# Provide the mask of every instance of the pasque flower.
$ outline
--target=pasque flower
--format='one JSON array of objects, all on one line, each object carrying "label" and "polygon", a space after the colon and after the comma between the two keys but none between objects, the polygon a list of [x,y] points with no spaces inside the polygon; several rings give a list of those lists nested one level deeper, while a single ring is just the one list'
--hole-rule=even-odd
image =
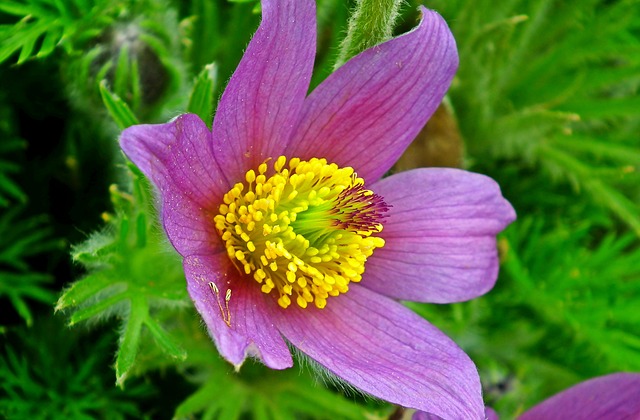
[{"label": "pasque flower", "polygon": [[595,378],[582,382],[547,399],[528,410],[517,418],[521,420],[558,420],[571,419],[580,420],[597,419],[620,420],[640,418],[640,373],[616,373]]},{"label": "pasque flower", "polygon": [[401,405],[425,410],[446,418],[479,418],[483,416],[480,382],[473,362],[448,337],[396,300],[447,303],[467,300],[487,292],[494,285],[498,268],[495,235],[514,219],[514,212],[494,181],[484,176],[454,169],[418,169],[382,178],[435,110],[448,88],[458,64],[456,45],[442,17],[423,8],[421,22],[413,31],[365,51],[342,66],[307,96],[315,51],[315,9],[313,0],[262,0],[262,21],[220,100],[211,131],[196,115],[185,114],[164,125],[137,125],[122,132],[121,145],[127,156],[148,176],[157,189],[163,226],[171,243],[183,257],[188,291],[223,357],[238,367],[251,355],[275,370],[293,366],[289,343],[359,390]]},{"label": "pasque flower", "polygon": [[[640,418],[640,373],[615,373],[587,380],[556,394],[531,408],[516,418],[520,420],[590,420],[594,419],[613,420],[628,420]],[[424,412],[417,412],[412,416],[412,420],[438,420],[438,417]],[[500,420],[497,414],[493,409],[486,407],[486,420]]]}]

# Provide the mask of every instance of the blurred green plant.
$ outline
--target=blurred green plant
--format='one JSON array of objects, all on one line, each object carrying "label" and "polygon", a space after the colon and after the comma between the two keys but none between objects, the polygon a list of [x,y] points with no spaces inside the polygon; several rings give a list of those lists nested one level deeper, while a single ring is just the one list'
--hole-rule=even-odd
[{"label": "blurred green plant", "polygon": [[24,148],[25,146],[25,142],[19,139],[13,138],[5,138],[0,144],[0,207],[7,207],[9,204],[11,199],[16,200],[21,203],[25,203],[27,198],[23,191],[20,188],[8,175],[20,171],[20,166],[13,162],[3,156]]},{"label": "blurred green plant", "polygon": [[120,191],[114,184],[110,190],[115,214],[103,214],[108,223],[103,231],[92,235],[87,241],[73,248],[72,259],[86,268],[89,272],[82,279],[72,284],[57,301],[56,311],[72,309],[68,325],[74,325],[83,321],[104,319],[116,317],[122,320],[121,337],[115,363],[117,382],[121,387],[135,363],[143,326],[166,353],[178,360],[184,360],[186,355],[183,349],[156,320],[152,313],[162,308],[184,307],[188,305],[182,270],[177,255],[169,250],[157,224],[147,215],[153,213],[149,205],[148,186],[134,166],[128,166],[134,172],[132,194]]},{"label": "blurred green plant", "polygon": [[437,320],[477,362],[488,389],[494,389],[496,384],[505,381],[506,391],[495,394],[489,393],[490,403],[506,414],[513,414],[556,392],[581,380],[616,371],[640,371],[640,334],[637,328],[640,318],[635,308],[640,298],[640,243],[634,234],[603,233],[592,221],[585,220],[575,225],[567,225],[561,222],[550,223],[538,218],[524,216],[506,232],[501,243],[504,259],[500,281],[492,293],[471,302],[456,304],[452,308],[413,304],[422,315]]},{"label": "blurred green plant", "polygon": [[48,0],[5,0],[0,5],[0,12],[13,17],[18,20],[14,23],[0,25],[0,37],[4,39],[0,51],[0,64],[11,57],[14,53],[19,52],[17,64],[21,64],[31,58],[43,58],[49,56],[60,45],[67,53],[71,53],[78,48],[78,44],[98,35],[103,28],[110,23],[109,14],[104,12],[114,3],[104,0],[99,1],[67,0],[62,1]]},{"label": "blurred green plant", "polygon": [[25,148],[26,144],[24,140],[18,138],[15,133],[15,128],[13,125],[14,116],[13,111],[6,101],[6,95],[0,92],[0,137],[2,140],[0,143],[0,208],[8,206],[13,199],[21,203],[25,203],[28,198],[15,181],[10,178],[10,175],[19,172],[21,168],[19,164],[15,163],[14,155]]},{"label": "blurred green plant", "polygon": [[46,252],[59,247],[59,242],[52,239],[52,232],[45,217],[21,218],[24,209],[20,206],[16,206],[0,214],[0,267],[0,297],[6,297],[27,325],[31,326],[34,318],[26,301],[33,300],[48,304],[52,304],[55,300],[55,295],[48,287],[53,278],[49,274],[34,272],[28,263],[29,258]]},{"label": "blurred green plant", "polygon": [[104,79],[108,79],[116,94],[126,99],[133,109],[145,116],[157,114],[159,101],[176,93],[181,83],[182,65],[178,51],[178,21],[175,11],[163,1],[150,1],[134,2],[123,0],[119,1],[51,0],[9,0],[0,4],[0,21],[11,22],[0,25],[0,37],[4,40],[0,48],[0,63],[9,60],[14,54],[18,54],[16,64],[21,65],[31,59],[41,59],[50,56],[59,48],[71,59],[60,62],[70,95],[79,109],[86,109],[89,104],[95,111],[100,97],[96,84]]},{"label": "blurred green plant", "polygon": [[96,338],[90,341],[76,332],[67,331],[56,316],[46,319],[39,319],[35,326],[27,330],[23,328],[12,332],[7,338],[9,342],[0,353],[0,389],[0,416],[10,419],[25,418],[55,419],[59,418],[82,419],[93,419],[141,418],[141,413],[138,404],[140,399],[150,397],[154,391],[150,384],[136,383],[128,388],[126,394],[114,386],[109,373],[98,374],[99,368],[110,363],[113,334],[101,331],[92,335]]},{"label": "blurred green plant", "polygon": [[560,181],[570,183],[577,192],[587,192],[591,200],[607,208],[640,236],[640,207],[636,201],[639,195],[640,139],[631,127],[637,128],[640,109],[638,90],[640,83],[640,21],[635,0],[565,2],[550,0],[514,1],[497,5],[493,2],[460,0],[443,2],[435,0],[428,3],[447,17],[458,43],[461,66],[450,93],[459,118],[472,166],[498,176],[500,171],[495,165],[506,160],[520,162],[522,168],[541,170],[539,182]]},{"label": "blurred green plant", "polygon": [[[274,371],[257,362],[249,360],[237,371],[220,357],[207,333],[196,321],[198,315],[194,310],[178,312],[163,312],[161,316],[175,325],[170,333],[187,348],[188,359],[176,366],[181,375],[199,388],[176,407],[174,418],[228,419],[233,420],[245,418],[260,419],[290,419],[307,418],[330,419],[336,418],[347,419],[379,418],[386,407],[360,405],[328,389],[314,379],[314,372],[308,369],[295,368],[283,371]],[[141,346],[140,352],[145,362],[138,365],[134,373],[141,375],[148,370],[165,369],[175,364],[150,341],[144,341]]]},{"label": "blurred green plant", "polygon": [[[561,339],[556,338],[551,346],[550,341],[543,339],[541,348],[536,349],[550,360],[575,370],[585,378],[615,371],[640,371],[640,332],[636,329],[640,322],[640,314],[634,309],[640,297],[640,244],[633,234],[618,235],[612,232],[596,237],[589,221],[584,221],[570,228],[560,225],[546,229],[542,221],[526,218],[519,224],[519,232],[511,231],[507,237],[509,252],[504,265],[505,274],[514,282],[510,290],[518,290],[518,294],[511,297],[510,304],[515,306],[524,305],[529,313],[535,314],[535,318],[530,320],[548,326],[548,332],[562,331]],[[574,252],[556,252],[561,246]],[[574,354],[566,351],[567,346],[573,347]]]}]

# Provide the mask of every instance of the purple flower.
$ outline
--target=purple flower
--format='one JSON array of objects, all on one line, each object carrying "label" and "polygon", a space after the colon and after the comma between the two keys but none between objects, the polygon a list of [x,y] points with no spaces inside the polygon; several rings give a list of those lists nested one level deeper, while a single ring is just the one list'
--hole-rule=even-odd
[{"label": "purple flower", "polygon": [[121,145],[128,157],[149,177],[159,192],[162,223],[173,246],[182,255],[189,293],[222,355],[237,367],[250,355],[258,358],[273,369],[289,368],[294,363],[287,342],[357,388],[391,402],[452,418],[481,418],[484,412],[478,375],[472,360],[444,334],[399,303],[397,299],[441,303],[464,301],[481,295],[493,287],[498,269],[495,235],[514,219],[514,212],[494,181],[482,175],[451,169],[418,169],[381,179],[434,112],[449,86],[458,64],[455,42],[442,17],[421,7],[422,20],[415,30],[364,52],[343,65],[307,97],[315,50],[315,8],[312,0],[263,0],[263,20],[219,102],[211,132],[196,115],[183,115],[164,125],[137,125],[122,132]]},{"label": "purple flower", "polygon": [[[551,397],[533,407],[518,417],[519,420],[564,420],[568,419],[577,420],[604,419],[609,420],[628,420],[640,418],[640,373],[616,373],[595,378],[582,382]],[[413,414],[412,420],[438,420],[439,417],[420,411]],[[500,420],[497,414],[492,408],[487,407],[485,413],[487,420]]]},{"label": "purple flower", "polygon": [[[439,416],[427,412],[421,411],[417,411],[412,414],[411,419],[414,420],[443,420],[443,418]],[[486,407],[483,419],[486,420],[499,420],[499,417],[495,411],[491,407]]]},{"label": "purple flower", "polygon": [[522,414],[518,419],[523,420],[556,420],[573,419],[577,420],[598,419],[619,420],[640,418],[640,373],[617,373],[599,377],[582,382],[551,397]]}]

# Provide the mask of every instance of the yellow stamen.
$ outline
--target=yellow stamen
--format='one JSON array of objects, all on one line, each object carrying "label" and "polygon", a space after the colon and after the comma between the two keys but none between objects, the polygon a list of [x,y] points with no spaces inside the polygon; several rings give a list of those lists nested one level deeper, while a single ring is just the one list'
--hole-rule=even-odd
[{"label": "yellow stamen", "polygon": [[364,188],[364,180],[358,177],[351,167],[341,168],[325,159],[313,158],[306,162],[294,157],[288,161],[282,155],[273,162],[272,172],[264,162],[258,168],[258,174],[252,169],[245,174],[246,184],[238,183],[224,196],[218,215],[214,217],[215,226],[226,246],[228,255],[241,272],[252,277],[261,287],[262,293],[278,292],[277,303],[285,309],[294,301],[303,309],[312,303],[318,308],[325,308],[328,297],[346,293],[350,282],[359,282],[365,269],[365,262],[375,249],[384,246],[384,240],[376,235],[381,232],[388,207],[381,197]]}]

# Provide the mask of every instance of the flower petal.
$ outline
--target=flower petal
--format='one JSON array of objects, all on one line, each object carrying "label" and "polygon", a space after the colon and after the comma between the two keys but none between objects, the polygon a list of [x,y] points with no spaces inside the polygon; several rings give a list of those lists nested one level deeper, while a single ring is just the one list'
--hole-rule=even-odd
[{"label": "flower petal", "polygon": [[380,194],[391,207],[381,235],[386,241],[385,246],[379,249],[368,259],[362,285],[379,293],[398,299],[439,303],[447,303],[467,300],[482,295],[492,288],[496,280],[499,266],[496,242],[496,235],[515,219],[515,213],[510,204],[502,197],[499,186],[491,179],[485,176],[456,169],[434,168],[425,168],[395,174],[371,186],[375,193]]},{"label": "flower petal", "polygon": [[313,157],[322,157],[341,166],[351,166],[367,181],[372,182],[378,179],[391,167],[422,128],[440,103],[449,86],[458,65],[458,59],[455,42],[444,20],[436,13],[421,7],[423,17],[419,26],[409,33],[369,49],[352,59],[327,78],[305,101],[301,123],[295,134],[291,155],[306,159]]},{"label": "flower petal", "polygon": [[213,156],[211,133],[197,115],[185,114],[168,123],[156,125],[136,125],[123,131],[120,138],[120,143],[124,152],[153,183],[160,194],[162,220],[170,241],[180,254],[184,256],[194,253],[214,251],[222,246],[215,228],[211,212],[217,210],[217,202],[229,188]]},{"label": "flower petal", "polygon": [[[202,256],[190,256],[184,259],[184,266],[189,293],[198,311],[203,318],[222,356],[237,367],[241,365],[247,356],[257,356],[269,367],[275,369],[283,369],[293,366],[291,354],[286,344],[269,317],[265,296],[257,285],[247,284],[246,279],[240,278],[236,269],[229,260],[226,251],[218,254]],[[212,287],[209,283],[215,283],[216,287]]]},{"label": "flower petal", "polygon": [[497,413],[493,408],[489,407],[485,407],[485,412],[486,420],[499,420],[499,417]]},{"label": "flower petal", "polygon": [[442,418],[433,414],[422,411],[417,411],[412,415],[411,420],[442,420]]},{"label": "flower petal", "polygon": [[445,418],[482,419],[484,411],[479,376],[473,363],[457,345],[436,328],[402,305],[356,284],[346,294],[329,299],[324,309],[291,307],[274,311],[274,317],[281,332],[293,345],[333,373],[361,390],[393,403],[430,412]]},{"label": "flower petal", "polygon": [[254,169],[267,158],[276,158],[283,153],[291,136],[291,132],[298,120],[300,110],[308,89],[314,61],[316,36],[315,3],[311,0],[262,0],[262,21],[221,98],[214,120],[213,129],[217,159],[225,168],[225,174],[230,183],[242,181],[247,170]]},{"label": "flower petal", "polygon": [[[411,420],[442,420],[442,418],[433,414],[422,411],[417,411],[412,415]],[[485,407],[485,420],[499,420],[499,416],[497,414],[493,409],[489,407]]]},{"label": "flower petal", "polygon": [[585,419],[635,419],[640,418],[640,374],[634,373],[617,373],[588,380],[559,393],[537,405],[520,416],[519,420],[556,420],[573,419],[578,420]]}]

